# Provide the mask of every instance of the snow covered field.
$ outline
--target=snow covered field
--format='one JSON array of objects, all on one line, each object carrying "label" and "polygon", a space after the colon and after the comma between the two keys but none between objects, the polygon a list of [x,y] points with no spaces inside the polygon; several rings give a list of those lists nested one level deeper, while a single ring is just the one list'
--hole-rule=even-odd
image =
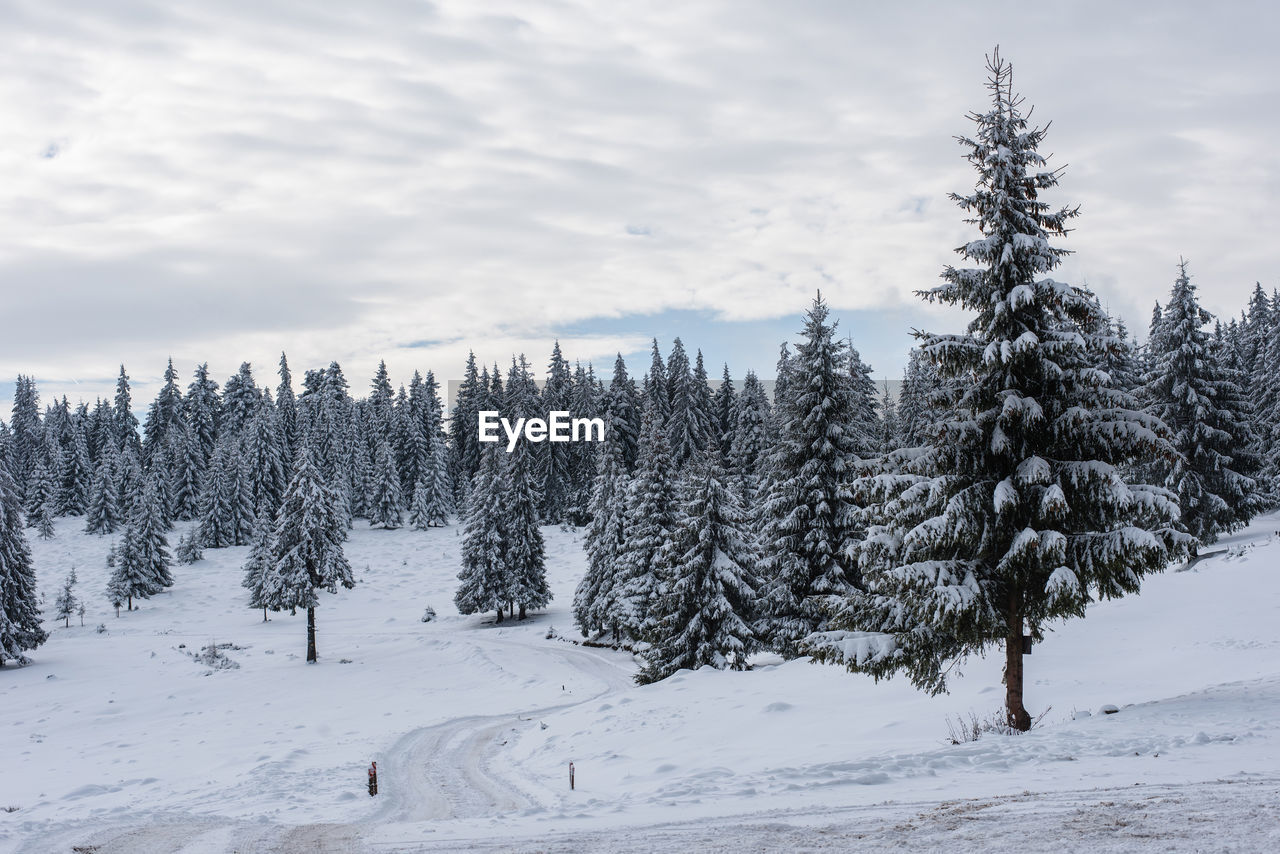
[{"label": "snow covered field", "polygon": [[[1216,546],[1227,553],[1148,580],[1141,596],[1094,605],[1087,619],[1065,624],[1027,659],[1027,703],[1033,714],[1049,709],[1040,728],[1021,736],[986,735],[973,743],[949,744],[947,717],[995,714],[1003,701],[999,658],[967,662],[950,695],[928,698],[900,679],[882,684],[832,668],[767,659],[752,672],[686,671],[658,684],[637,688],[629,655],[577,646],[568,608],[585,560],[575,534],[547,528],[548,574],[556,599],[549,611],[519,625],[456,615],[452,600],[458,563],[458,528],[387,532],[358,525],[347,545],[358,587],[323,599],[318,614],[320,664],[305,665],[305,617],[248,610],[239,583],[246,547],[207,551],[203,563],[175,567],[176,587],[117,619],[102,596],[109,539],[80,535],[77,519],[59,519],[56,539],[32,542],[46,615],[71,564],[88,607],[84,626],[56,627],[29,667],[0,670],[1,806],[0,850],[124,852],[518,850],[841,850],[889,847],[959,850],[1280,850],[1280,541],[1271,515]],[[224,644],[237,669],[213,669],[190,656],[209,643]],[[367,796],[365,768],[377,759],[382,794]],[[568,791],[568,761],[575,762],[577,790]],[[419,621],[427,604],[441,614],[433,623]],[[1121,707],[1118,715],[1097,715],[1103,703]]]}]

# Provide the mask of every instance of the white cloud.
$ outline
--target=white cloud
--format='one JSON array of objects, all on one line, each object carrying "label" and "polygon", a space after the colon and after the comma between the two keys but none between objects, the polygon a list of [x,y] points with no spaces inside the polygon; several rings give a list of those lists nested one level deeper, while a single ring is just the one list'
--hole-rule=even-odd
[{"label": "white cloud", "polygon": [[[8,310],[0,343],[0,377],[36,373],[48,398],[76,378],[110,376],[122,360],[138,378],[158,375],[168,354],[187,365],[207,359],[223,375],[247,358],[268,371],[284,348],[297,369],[338,358],[357,387],[378,360],[454,375],[469,345],[489,361],[523,348],[539,363],[551,335],[568,323],[676,308],[711,309],[730,319],[768,318],[800,311],[818,286],[839,309],[901,307],[931,283],[969,233],[945,195],[973,182],[952,135],[965,131],[964,112],[983,105],[982,54],[1000,40],[1040,118],[1055,120],[1049,146],[1071,165],[1058,200],[1084,206],[1064,277],[1087,280],[1141,329],[1152,301],[1167,293],[1179,253],[1190,258],[1210,309],[1231,312],[1276,269],[1277,103],[1276,14],[1269,5],[1051,6],[724,2],[637,4],[550,2],[193,3],[127,2],[7,3],[0,39],[1,284]],[[599,359],[635,343],[599,335],[565,343],[570,355]],[[107,392],[87,380],[76,394]]]}]

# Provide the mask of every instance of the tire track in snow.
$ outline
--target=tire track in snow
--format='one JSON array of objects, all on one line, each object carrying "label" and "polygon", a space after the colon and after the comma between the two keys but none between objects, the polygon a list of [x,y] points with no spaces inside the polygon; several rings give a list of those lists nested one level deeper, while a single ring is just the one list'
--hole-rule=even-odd
[{"label": "tire track in snow", "polygon": [[536,716],[595,701],[614,691],[633,685],[633,669],[588,649],[562,642],[532,645],[516,640],[467,636],[454,641],[474,644],[482,654],[499,649],[534,650],[556,656],[581,674],[603,683],[602,689],[574,701],[493,716],[466,716],[409,732],[396,741],[379,760],[381,803],[377,812],[360,821],[342,824],[267,825],[191,816],[190,821],[123,826],[86,833],[82,830],[62,835],[52,848],[37,844],[21,849],[25,852],[65,852],[73,845],[91,845],[98,854],[212,854],[223,851],[251,851],[266,854],[363,854],[369,850],[362,840],[368,831],[388,823],[487,817],[531,808],[534,802],[514,783],[493,772],[490,764],[504,733],[532,724]]},{"label": "tire track in snow", "polygon": [[[581,647],[563,643],[546,648],[580,672],[604,683],[604,689],[575,701],[503,715],[462,717],[403,735],[379,761],[380,778],[386,781],[387,803],[365,823],[376,824],[490,816],[529,808],[534,804],[515,784],[493,773],[489,766],[501,734],[530,724],[532,717],[598,700],[606,694],[632,685],[632,670]],[[495,639],[467,639],[485,645],[530,649],[525,643]]]}]

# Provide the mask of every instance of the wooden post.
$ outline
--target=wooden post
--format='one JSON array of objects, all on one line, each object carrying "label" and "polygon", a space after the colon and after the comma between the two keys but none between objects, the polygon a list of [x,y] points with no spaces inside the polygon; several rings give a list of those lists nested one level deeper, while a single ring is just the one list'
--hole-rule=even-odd
[{"label": "wooden post", "polygon": [[569,764],[569,779],[571,791],[575,789],[575,774],[574,763],[571,761]]},{"label": "wooden post", "polygon": [[378,793],[376,761],[373,761],[368,771],[368,790],[370,796],[374,796]]}]

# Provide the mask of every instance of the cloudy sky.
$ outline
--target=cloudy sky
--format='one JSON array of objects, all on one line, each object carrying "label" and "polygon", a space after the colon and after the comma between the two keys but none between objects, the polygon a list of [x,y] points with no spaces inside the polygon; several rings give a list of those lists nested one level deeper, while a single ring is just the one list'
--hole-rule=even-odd
[{"label": "cloudy sky", "polygon": [[247,359],[265,376],[285,349],[296,372],[337,359],[358,391],[384,357],[398,383],[415,367],[456,378],[469,347],[490,362],[522,350],[542,365],[556,335],[569,356],[602,365],[678,334],[718,363],[771,375],[778,343],[799,328],[799,313],[820,287],[878,375],[900,375],[912,326],[945,331],[962,321],[921,307],[912,291],[932,285],[970,231],[945,195],[974,181],[953,136],[967,131],[966,113],[985,104],[983,56],[998,41],[1038,119],[1053,122],[1048,148],[1068,170],[1055,201],[1083,206],[1069,245],[1076,253],[1058,277],[1087,283],[1138,329],[1171,284],[1178,256],[1186,256],[1211,311],[1238,312],[1255,280],[1277,287],[1280,180],[1280,17],[1271,3],[879,3],[729,0],[640,3],[443,0],[153,2],[149,0],[0,0],[0,401],[6,414],[14,374],[36,375],[44,398],[106,395],[124,361],[144,406],[169,355],[185,379],[201,360],[221,379]]}]

